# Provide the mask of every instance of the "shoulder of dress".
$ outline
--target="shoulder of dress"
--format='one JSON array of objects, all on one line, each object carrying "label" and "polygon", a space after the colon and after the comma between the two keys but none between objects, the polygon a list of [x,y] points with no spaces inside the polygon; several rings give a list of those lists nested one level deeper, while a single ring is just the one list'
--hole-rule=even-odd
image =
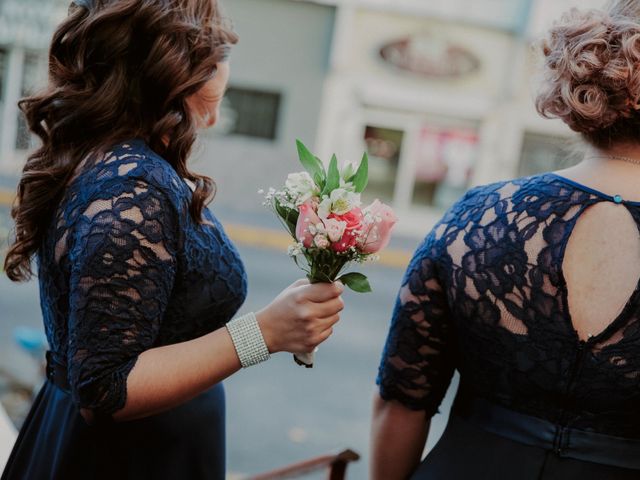
[{"label": "shoulder of dress", "polygon": [[152,195],[160,201],[176,211],[179,217],[187,216],[191,197],[191,190],[168,162],[153,151],[142,140],[118,143],[110,148],[96,164],[82,174],[83,178],[79,185],[82,190],[82,195],[78,196],[78,201],[88,204],[96,200],[105,200],[121,197],[131,197],[133,202],[138,201],[132,198],[138,194],[153,190]]},{"label": "shoulder of dress", "polygon": [[151,185],[164,193],[170,198],[177,201],[189,199],[191,190],[184,180],[180,177],[171,164],[159,155],[143,142],[139,140],[124,142],[113,147],[110,153],[113,157],[114,167],[111,178],[116,181],[120,178],[122,181],[131,180],[143,182]]},{"label": "shoulder of dress", "polygon": [[512,181],[504,180],[491,183],[474,186],[469,189],[456,201],[452,204],[447,213],[452,213],[456,212],[489,196],[494,196],[498,197],[500,194],[500,190],[507,186]]},{"label": "shoulder of dress", "polygon": [[470,188],[462,198],[463,199],[468,199],[485,194],[492,194],[498,192],[511,184],[516,185],[522,180],[520,179],[516,179],[512,180],[503,180],[497,181],[490,183],[478,185]]},{"label": "shoulder of dress", "polygon": [[478,185],[471,188],[448,208],[440,220],[434,227],[434,231],[438,232],[437,238],[441,238],[441,233],[445,230],[452,228],[457,229],[463,228],[471,222],[479,221],[485,210],[493,207],[507,196],[514,188],[510,185],[516,183],[520,180],[504,180],[486,184]]},{"label": "shoulder of dress", "polygon": [[508,201],[517,203],[521,202],[523,197],[532,194],[539,196],[549,192],[554,193],[554,176],[548,173],[538,174],[493,182],[472,187],[449,208],[436,226],[441,228],[443,224],[462,227],[474,222],[480,222],[487,210],[493,209],[496,215],[506,215],[510,209]]}]

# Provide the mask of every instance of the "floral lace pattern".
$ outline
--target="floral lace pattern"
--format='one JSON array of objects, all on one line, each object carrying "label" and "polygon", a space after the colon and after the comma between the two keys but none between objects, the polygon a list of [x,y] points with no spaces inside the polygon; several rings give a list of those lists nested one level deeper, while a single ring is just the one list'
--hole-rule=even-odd
[{"label": "floral lace pattern", "polygon": [[640,438],[640,299],[637,287],[618,316],[605,326],[600,333],[584,341],[579,338],[569,315],[567,285],[561,268],[567,243],[579,216],[598,202],[611,201],[626,209],[640,227],[640,203],[622,201],[549,173],[474,188],[453,206],[436,225],[416,252],[402,283],[377,379],[383,399],[396,400],[411,409],[425,410],[430,417],[436,413],[456,369],[461,373],[460,389],[466,394],[488,399],[505,407],[575,428],[631,438]]},{"label": "floral lace pattern", "polygon": [[188,212],[191,190],[166,161],[159,157],[139,140],[116,145],[110,152],[90,157],[69,184],[37,257],[42,307],[46,332],[55,359],[68,366],[68,374],[74,400],[78,407],[92,409],[99,415],[108,416],[124,406],[126,401],[126,380],[139,355],[150,348],[190,340],[221,327],[232,318],[245,299],[247,286],[246,276],[238,253],[211,212],[205,208],[205,224],[195,224]]}]

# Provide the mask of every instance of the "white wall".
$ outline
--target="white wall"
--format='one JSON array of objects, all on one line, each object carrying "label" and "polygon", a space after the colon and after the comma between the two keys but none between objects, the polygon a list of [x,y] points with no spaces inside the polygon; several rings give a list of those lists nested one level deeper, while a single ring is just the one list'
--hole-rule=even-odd
[{"label": "white wall", "polygon": [[574,7],[582,9],[597,8],[601,8],[607,3],[606,0],[536,0],[532,12],[529,25],[528,34],[531,37],[537,37],[544,34],[554,21],[560,18],[563,13]]},{"label": "white wall", "polygon": [[[260,188],[272,186],[277,187],[283,183],[287,173],[299,168],[294,139],[299,138],[313,148],[317,136],[319,112],[323,101],[322,91],[327,71],[334,23],[335,7],[284,0],[226,0],[226,11],[240,36],[240,41],[231,54],[231,86],[282,92],[283,97],[277,138],[274,142],[246,137],[217,137],[213,133],[207,134],[194,168],[215,177],[220,191],[215,202],[219,205],[248,210],[260,209],[260,200],[255,192]],[[246,195],[239,195],[238,191],[245,191]]]},{"label": "white wall", "polygon": [[7,462],[16,439],[17,433],[13,425],[6,414],[1,404],[0,407],[0,472],[2,472]]}]

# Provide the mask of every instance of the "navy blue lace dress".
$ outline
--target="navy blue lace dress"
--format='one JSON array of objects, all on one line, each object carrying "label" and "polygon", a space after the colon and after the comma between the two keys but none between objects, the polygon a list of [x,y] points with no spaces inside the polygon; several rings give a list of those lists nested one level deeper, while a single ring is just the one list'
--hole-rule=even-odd
[{"label": "navy blue lace dress", "polygon": [[[70,182],[38,255],[40,294],[45,327],[55,364],[66,366],[69,388],[67,392],[48,380],[40,392],[21,431],[3,475],[2,480],[27,479],[223,479],[225,475],[225,410],[223,386],[219,384],[177,408],[143,419],[115,424],[109,417],[126,404],[126,379],[141,353],[151,348],[191,340],[224,326],[238,310],[246,297],[246,276],[238,253],[209,209],[204,211],[206,223],[197,225],[187,213],[192,191],[172,167],[138,139],[116,145],[112,150],[89,158]],[[89,426],[78,411],[81,407],[93,410],[99,420]]]},{"label": "navy blue lace dress", "polygon": [[640,478],[640,290],[637,286],[620,312],[600,333],[581,340],[569,316],[567,283],[562,268],[565,247],[579,217],[591,207],[606,202],[626,210],[640,229],[640,203],[608,195],[551,172],[473,188],[444,215],[417,250],[400,289],[377,380],[381,396],[432,417],[438,410],[456,368],[460,374],[460,385],[445,433],[414,474],[415,479],[550,479],[611,480]]}]

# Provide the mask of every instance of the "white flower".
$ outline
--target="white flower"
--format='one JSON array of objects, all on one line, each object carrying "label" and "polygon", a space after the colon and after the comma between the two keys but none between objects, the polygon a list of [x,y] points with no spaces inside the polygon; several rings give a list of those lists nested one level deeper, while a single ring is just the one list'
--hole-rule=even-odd
[{"label": "white flower", "polygon": [[332,213],[338,215],[343,215],[360,206],[361,202],[360,194],[352,192],[343,188],[339,188],[332,191],[330,196],[324,196],[318,207],[318,217],[325,219]]},{"label": "white flower", "polygon": [[322,219],[326,219],[331,212],[332,203],[329,197],[325,195],[320,203],[319,203],[317,212],[318,216]]},{"label": "white flower", "polygon": [[305,202],[314,196],[319,195],[319,189],[311,177],[307,172],[301,172],[297,173],[293,173],[288,175],[285,185],[288,192],[294,199],[297,206]]},{"label": "white flower", "polygon": [[361,206],[360,196],[359,194],[349,191],[343,188],[339,188],[331,192],[330,196],[331,204],[331,213],[335,213],[337,215],[342,215],[347,213],[357,207]]},{"label": "white flower", "polygon": [[321,249],[325,249],[329,247],[331,245],[330,244],[329,240],[326,235],[319,234],[315,236],[314,241],[315,245],[319,248]]},{"label": "white flower", "polygon": [[355,194],[355,185],[351,182],[347,182],[343,179],[341,177],[340,182],[340,188],[346,190],[350,192],[354,192]]},{"label": "white flower", "polygon": [[303,249],[304,247],[302,243],[298,242],[298,243],[293,244],[288,247],[288,255],[291,257],[295,257],[301,254],[302,254]]},{"label": "white flower", "polygon": [[348,162],[343,165],[343,166],[340,177],[341,178],[341,182],[349,178],[353,177],[356,172],[356,168],[357,168],[352,162]]},{"label": "white flower", "polygon": [[316,227],[316,225],[309,223],[309,219],[305,219],[305,222],[309,224],[306,230],[309,234],[314,235],[315,235],[318,233]]}]

